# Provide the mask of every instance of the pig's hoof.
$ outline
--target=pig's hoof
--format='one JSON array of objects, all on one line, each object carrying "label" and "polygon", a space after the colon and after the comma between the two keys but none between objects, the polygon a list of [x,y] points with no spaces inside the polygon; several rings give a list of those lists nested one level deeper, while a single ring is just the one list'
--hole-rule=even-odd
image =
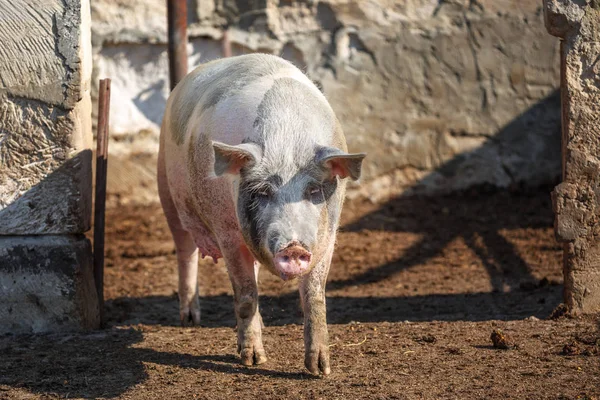
[{"label": "pig's hoof", "polygon": [[248,348],[244,348],[240,350],[241,363],[246,366],[259,365],[265,363],[267,360],[266,352],[261,348],[252,347]]},{"label": "pig's hoof", "polygon": [[180,300],[179,304],[181,327],[195,326],[193,325],[199,326],[200,322],[200,314],[201,316],[199,299],[197,294],[189,298],[180,294]]},{"label": "pig's hoof", "polygon": [[331,371],[330,367],[329,356],[329,352],[327,347],[323,347],[321,348],[312,350],[308,350],[305,355],[305,366],[309,372],[315,375],[323,374],[324,376],[329,375]]},{"label": "pig's hoof", "polygon": [[180,316],[181,326],[184,327],[195,326],[193,325],[199,326],[200,322],[200,309],[185,309],[180,311]]}]

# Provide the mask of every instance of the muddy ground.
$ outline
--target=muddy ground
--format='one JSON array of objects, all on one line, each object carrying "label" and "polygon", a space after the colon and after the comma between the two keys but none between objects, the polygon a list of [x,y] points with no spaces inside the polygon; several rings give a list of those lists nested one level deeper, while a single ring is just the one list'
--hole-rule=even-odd
[{"label": "muddy ground", "polygon": [[[480,188],[466,193],[434,198],[399,198],[381,206],[359,201],[348,202],[328,284],[328,317],[331,339],[332,375],[324,379],[310,377],[303,368],[302,318],[295,284],[282,282],[266,272],[260,274],[261,308],[266,327],[263,335],[269,360],[264,366],[246,368],[237,363],[231,288],[223,262],[201,261],[199,274],[202,306],[202,327],[180,329],[178,320],[176,258],[166,223],[159,206],[144,207],[122,206],[110,209],[107,216],[107,249],[105,287],[107,328],[93,333],[10,337],[0,337],[0,399],[59,398],[185,399],[296,399],[482,399],[585,399],[600,398],[599,316],[549,318],[562,300],[561,249],[553,237],[550,187],[527,192],[487,191]],[[509,337],[508,349],[495,349],[489,336],[497,328]]]}]

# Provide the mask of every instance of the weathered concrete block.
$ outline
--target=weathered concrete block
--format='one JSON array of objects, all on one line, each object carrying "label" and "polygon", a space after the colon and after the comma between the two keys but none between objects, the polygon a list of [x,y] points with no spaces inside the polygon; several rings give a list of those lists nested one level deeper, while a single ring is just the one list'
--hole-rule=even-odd
[{"label": "weathered concrete block", "polygon": [[553,203],[556,216],[555,227],[557,238],[565,243],[564,250],[565,302],[573,313],[600,312],[600,62],[600,1],[544,0],[546,26],[550,33],[561,38],[561,84],[563,135],[562,139],[563,181],[553,192]]},{"label": "weathered concrete block", "polygon": [[35,0],[0,1],[0,41],[2,48],[0,59],[0,162],[0,235],[81,233],[89,229],[91,201],[91,101],[90,92],[91,66],[91,39],[89,7],[89,0],[51,0],[41,3]]},{"label": "weathered concrete block", "polygon": [[57,331],[73,331],[99,328],[100,322],[98,300],[93,279],[90,241],[80,236],[48,236],[33,237],[0,237],[0,333],[35,333]]}]

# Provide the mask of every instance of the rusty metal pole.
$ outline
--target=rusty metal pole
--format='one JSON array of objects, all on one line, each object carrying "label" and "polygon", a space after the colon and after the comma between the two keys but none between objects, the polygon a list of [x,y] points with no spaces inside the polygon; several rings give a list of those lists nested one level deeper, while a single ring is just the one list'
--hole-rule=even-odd
[{"label": "rusty metal pole", "polygon": [[170,87],[172,91],[177,84],[187,73],[187,44],[188,40],[187,33],[187,5],[186,0],[167,0],[168,39],[169,73],[170,71]]},{"label": "rusty metal pole", "polygon": [[222,43],[222,57],[225,58],[230,57],[232,56],[232,52],[231,43],[229,35],[229,30],[227,29],[223,32]]},{"label": "rusty metal pole", "polygon": [[93,261],[94,279],[99,302],[101,324],[104,324],[104,305],[103,284],[104,272],[105,218],[107,174],[108,140],[109,110],[110,112],[110,91],[111,79],[104,79],[100,81],[99,90],[97,136],[95,201],[94,214],[94,238]]}]

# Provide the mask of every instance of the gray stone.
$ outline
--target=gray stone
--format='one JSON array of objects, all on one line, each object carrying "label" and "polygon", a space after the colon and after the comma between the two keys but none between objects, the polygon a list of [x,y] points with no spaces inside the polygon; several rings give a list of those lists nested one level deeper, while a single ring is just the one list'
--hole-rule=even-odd
[{"label": "gray stone", "polygon": [[0,235],[39,234],[64,234],[85,232],[90,225],[91,189],[91,102],[90,89],[91,67],[91,49],[89,4],[87,0],[50,0],[42,3],[32,0],[0,1],[1,19],[12,23],[0,23],[0,41],[2,48],[0,59],[0,173]]},{"label": "gray stone", "polygon": [[98,328],[100,323],[98,300],[93,278],[90,241],[81,236],[56,236],[48,235],[36,237],[0,237],[0,333],[36,333],[58,331],[78,331]]},{"label": "gray stone", "polygon": [[544,5],[547,28],[550,33],[561,38],[561,62],[562,66],[561,81],[563,132],[562,142],[563,170],[563,182],[553,191],[553,203],[556,216],[555,227],[557,238],[564,243],[564,292],[565,302],[572,314],[600,312],[600,62],[600,1],[545,0]]}]

